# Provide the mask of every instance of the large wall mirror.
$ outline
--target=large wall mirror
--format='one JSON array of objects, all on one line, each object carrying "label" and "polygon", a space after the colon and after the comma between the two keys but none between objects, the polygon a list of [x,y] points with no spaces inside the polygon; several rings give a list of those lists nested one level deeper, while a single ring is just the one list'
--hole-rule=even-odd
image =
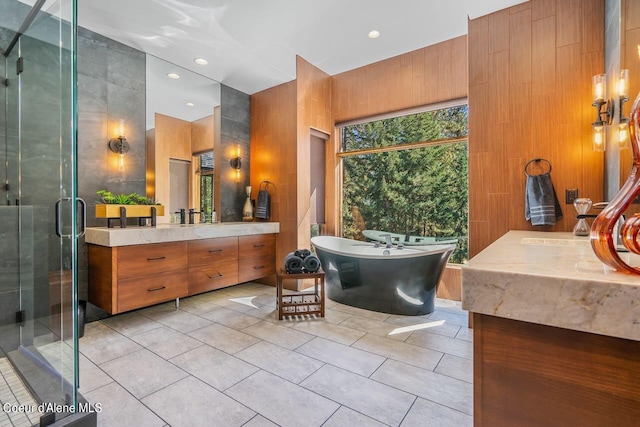
[{"label": "large wall mirror", "polygon": [[146,144],[147,160],[146,192],[148,196],[156,199],[167,205],[169,214],[165,216],[161,222],[169,222],[179,217],[174,214],[182,209],[195,209],[197,222],[209,222],[213,221],[214,199],[216,195],[214,172],[214,145],[219,121],[221,88],[218,82],[151,55],[146,55]]}]

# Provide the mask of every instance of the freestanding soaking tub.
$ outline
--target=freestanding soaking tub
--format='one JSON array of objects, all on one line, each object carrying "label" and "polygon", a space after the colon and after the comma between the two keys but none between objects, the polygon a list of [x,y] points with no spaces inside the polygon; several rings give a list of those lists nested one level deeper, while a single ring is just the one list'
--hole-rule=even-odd
[{"label": "freestanding soaking tub", "polygon": [[376,247],[371,243],[329,236],[318,236],[311,239],[326,276],[326,292],[329,299],[348,305],[386,313],[408,315],[421,315],[433,312],[437,286],[449,258],[455,248],[455,244],[451,244],[405,247],[400,249],[396,245],[387,249],[384,244]]}]

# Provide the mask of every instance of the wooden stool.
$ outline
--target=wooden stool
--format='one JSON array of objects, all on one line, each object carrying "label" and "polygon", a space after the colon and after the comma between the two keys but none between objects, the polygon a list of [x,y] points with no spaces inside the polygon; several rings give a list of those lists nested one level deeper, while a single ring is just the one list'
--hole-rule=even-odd
[{"label": "wooden stool", "polygon": [[[290,274],[281,270],[276,274],[277,278],[277,297],[278,319],[282,321],[283,315],[295,315],[318,314],[323,318],[325,315],[325,305],[324,301],[325,295],[325,273],[321,270],[315,273],[304,273]],[[296,292],[283,295],[283,280],[288,279],[314,279],[314,292]]]}]

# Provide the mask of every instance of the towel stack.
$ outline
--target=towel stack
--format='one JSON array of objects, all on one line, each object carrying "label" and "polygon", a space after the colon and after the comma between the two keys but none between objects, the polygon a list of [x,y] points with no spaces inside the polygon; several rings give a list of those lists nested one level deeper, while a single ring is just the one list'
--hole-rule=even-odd
[{"label": "towel stack", "polygon": [[310,273],[315,273],[321,268],[321,264],[318,258],[307,249],[300,249],[290,253],[284,259],[285,269],[289,274]]}]

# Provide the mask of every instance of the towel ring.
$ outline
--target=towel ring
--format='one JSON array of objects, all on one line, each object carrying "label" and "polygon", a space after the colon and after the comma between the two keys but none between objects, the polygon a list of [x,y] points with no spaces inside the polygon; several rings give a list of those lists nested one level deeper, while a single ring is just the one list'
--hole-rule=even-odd
[{"label": "towel ring", "polygon": [[538,163],[542,161],[547,163],[549,171],[545,173],[550,173],[552,169],[550,162],[548,160],[541,158],[535,158],[526,163],[525,167],[524,168],[524,172],[526,176],[531,176],[527,171],[527,169],[530,164],[535,162]]}]

